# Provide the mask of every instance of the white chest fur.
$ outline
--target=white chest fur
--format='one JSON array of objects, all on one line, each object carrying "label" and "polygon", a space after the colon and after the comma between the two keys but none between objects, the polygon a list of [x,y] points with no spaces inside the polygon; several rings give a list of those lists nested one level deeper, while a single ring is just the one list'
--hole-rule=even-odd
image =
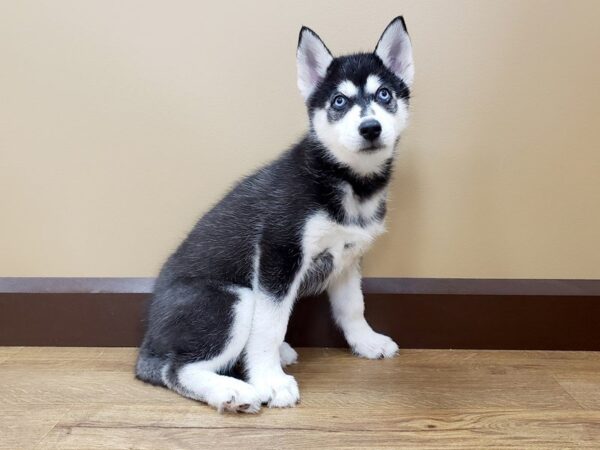
[{"label": "white chest fur", "polygon": [[[325,211],[316,212],[307,219],[303,227],[302,242],[303,263],[291,286],[287,297],[291,299],[295,298],[302,282],[306,277],[315,261],[326,252],[332,259],[332,267],[326,278],[325,284],[329,283],[356,263],[371,245],[376,238],[385,231],[383,220],[377,217],[378,211],[386,197],[386,190],[382,190],[371,197],[362,201],[356,196],[349,185],[341,185],[344,195],[342,202],[345,212],[346,220],[344,224],[332,219]],[[326,286],[313,286],[315,293]]]},{"label": "white chest fur", "polygon": [[330,253],[333,259],[333,276],[342,272],[364,254],[376,238],[385,231],[383,223],[379,221],[373,221],[365,226],[361,226],[353,224],[341,224],[333,220],[324,212],[319,212],[310,217],[305,225],[303,237],[303,250],[305,261],[309,261],[324,252]]}]

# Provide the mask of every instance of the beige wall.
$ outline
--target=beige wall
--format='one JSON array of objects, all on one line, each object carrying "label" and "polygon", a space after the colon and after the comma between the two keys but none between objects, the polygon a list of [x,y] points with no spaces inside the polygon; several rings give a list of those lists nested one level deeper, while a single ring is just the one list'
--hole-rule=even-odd
[{"label": "beige wall", "polygon": [[403,141],[393,188],[387,235],[379,241],[364,263],[367,276],[600,278],[600,1],[412,1],[260,2],[36,1],[3,1],[0,10],[0,276],[151,276],[193,223],[237,178],[278,154],[304,131],[307,117],[295,81],[295,45],[301,23],[315,28],[334,52],[372,49],[384,26],[397,14],[405,14],[413,40],[417,68],[412,124]]}]

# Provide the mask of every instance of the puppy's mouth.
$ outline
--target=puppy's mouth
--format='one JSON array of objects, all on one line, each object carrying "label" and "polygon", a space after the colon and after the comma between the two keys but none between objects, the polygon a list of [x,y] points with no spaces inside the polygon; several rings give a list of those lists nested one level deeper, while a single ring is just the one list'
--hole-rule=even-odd
[{"label": "puppy's mouth", "polygon": [[383,148],[384,147],[382,144],[378,143],[371,143],[366,146],[359,149],[360,152],[371,153],[375,152]]}]

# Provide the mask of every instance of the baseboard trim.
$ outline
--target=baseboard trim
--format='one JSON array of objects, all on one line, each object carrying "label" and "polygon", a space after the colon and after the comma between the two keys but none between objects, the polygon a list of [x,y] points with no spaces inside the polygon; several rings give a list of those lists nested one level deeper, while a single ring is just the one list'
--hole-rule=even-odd
[{"label": "baseboard trim", "polygon": [[[367,317],[376,330],[391,336],[404,348],[535,349],[554,350],[600,350],[600,280],[454,279],[409,278],[366,278],[363,284],[367,307]],[[155,280],[151,278],[0,278],[0,345],[85,346],[137,346],[144,331],[144,312]],[[301,300],[296,306],[291,320],[287,338],[293,346],[344,346],[344,340],[331,321],[327,299],[323,296]]]}]

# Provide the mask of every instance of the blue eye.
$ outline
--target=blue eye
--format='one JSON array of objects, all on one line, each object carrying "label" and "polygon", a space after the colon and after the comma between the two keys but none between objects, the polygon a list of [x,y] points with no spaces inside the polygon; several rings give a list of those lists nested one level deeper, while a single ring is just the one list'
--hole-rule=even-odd
[{"label": "blue eye", "polygon": [[332,102],[332,105],[334,108],[339,110],[344,108],[346,105],[348,101],[346,97],[340,94],[335,96]]},{"label": "blue eye", "polygon": [[378,100],[384,103],[388,103],[390,101],[392,97],[390,91],[386,88],[382,88],[378,90],[376,95]]}]

